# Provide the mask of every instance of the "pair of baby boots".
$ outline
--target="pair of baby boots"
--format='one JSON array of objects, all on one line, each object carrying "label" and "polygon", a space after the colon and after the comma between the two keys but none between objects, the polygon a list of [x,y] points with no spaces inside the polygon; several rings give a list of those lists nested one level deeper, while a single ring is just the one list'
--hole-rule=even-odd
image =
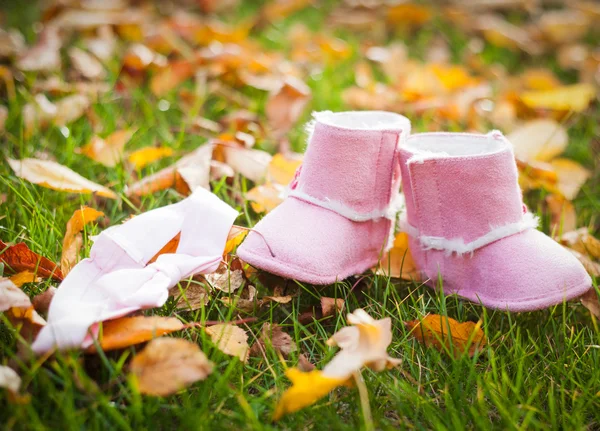
[{"label": "pair of baby boots", "polygon": [[290,187],[285,201],[260,221],[238,250],[238,255],[249,264],[280,276],[314,284],[330,284],[374,267],[383,254],[392,245],[398,217],[399,228],[408,234],[411,253],[425,281],[435,287],[443,286],[444,294],[455,294],[491,308],[513,311],[525,311],[544,308],[581,295],[591,288],[591,279],[579,261],[560,245],[537,229],[537,219],[523,203],[512,146],[499,131],[486,134],[438,133],[410,134],[410,120],[398,114],[378,111],[334,112],[325,111],[314,114],[304,161]]}]

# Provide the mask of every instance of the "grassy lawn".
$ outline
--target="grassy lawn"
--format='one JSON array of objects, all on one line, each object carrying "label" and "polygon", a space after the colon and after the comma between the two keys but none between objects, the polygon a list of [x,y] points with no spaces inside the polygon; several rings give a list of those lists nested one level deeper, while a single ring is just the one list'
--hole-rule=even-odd
[{"label": "grassy lawn", "polygon": [[[337,351],[324,343],[335,331],[347,325],[343,316],[298,321],[299,314],[318,306],[321,296],[344,298],[347,310],[363,308],[376,318],[391,317],[394,337],[388,353],[403,360],[401,367],[380,373],[364,370],[375,429],[600,429],[600,329],[597,321],[577,300],[542,311],[514,314],[489,310],[454,297],[444,297],[422,284],[369,274],[322,288],[263,276],[255,282],[260,296],[272,294],[274,286],[300,291],[289,304],[272,303],[245,314],[218,300],[229,296],[221,291],[202,309],[189,313],[176,311],[172,298],[165,306],[145,313],[176,316],[185,321],[217,320],[225,322],[254,315],[256,321],[245,326],[253,343],[265,322],[279,323],[301,349],[284,360],[269,346],[264,357],[251,357],[246,364],[219,351],[201,329],[190,329],[176,335],[198,342],[216,368],[208,378],[171,397],[161,398],[140,395],[129,380],[127,366],[137,347],[97,354],[61,353],[43,361],[17,359],[18,338],[8,324],[0,324],[0,364],[17,361],[24,389],[32,397],[28,403],[12,404],[5,392],[0,391],[0,427],[7,429],[308,429],[353,430],[365,427],[357,388],[339,388],[313,406],[273,423],[271,419],[275,404],[290,382],[284,377],[285,368],[296,365],[300,352],[321,369]],[[60,260],[66,223],[80,204],[103,210],[112,226],[132,216],[183,199],[174,189],[160,191],[135,201],[124,196],[132,174],[123,163],[109,169],[76,152],[95,134],[91,122],[84,117],[62,128],[53,126],[24,138],[21,109],[33,96],[26,90],[35,82],[35,74],[22,74],[16,100],[0,102],[10,109],[0,153],[11,158],[49,157],[100,184],[107,185],[121,196],[119,200],[105,200],[43,188],[17,178],[4,160],[0,161],[0,193],[7,197],[0,207],[0,238],[5,242],[26,242],[31,249],[55,262]],[[158,99],[142,84],[123,97],[110,90],[92,106],[104,134],[126,127],[137,130],[127,145],[128,151],[159,143],[174,149],[174,155],[142,169],[142,176],[158,171],[207,141],[206,137],[184,131],[196,114],[214,121],[241,108],[220,94],[211,94],[192,112],[180,106],[179,88]],[[570,141],[565,156],[579,162],[593,173],[574,201],[579,226],[588,226],[596,238],[600,235],[600,109],[597,102],[588,110],[565,119]],[[353,52],[348,58],[324,65],[304,79],[312,91],[312,101],[288,136],[293,148],[302,152],[306,138],[302,130],[311,110],[348,110],[341,94],[355,82],[355,65],[363,59],[364,34],[339,28],[326,30],[346,41]],[[447,315],[461,322],[481,320],[488,344],[473,357],[453,357],[417,342],[403,323],[429,314]],[[289,53],[294,49],[287,36],[298,22],[315,31],[324,31],[335,3],[317,2],[320,6],[306,8],[282,20],[253,29],[251,35],[267,49]],[[437,17],[413,32],[388,32],[386,42],[403,39],[412,57],[421,59],[438,36],[448,41],[452,60],[459,61],[470,39],[461,29]],[[535,57],[486,43],[479,57],[485,64],[502,63],[511,75],[533,66],[551,69],[565,84],[577,82],[577,74],[560,69],[553,53]],[[232,181],[213,181],[212,191],[242,213],[235,224],[253,226],[262,216],[234,198],[237,192],[252,188],[252,183],[239,175]],[[19,27],[30,41],[34,40],[31,23],[39,19],[39,7],[3,1],[4,28]],[[413,120],[413,131],[468,129],[467,123],[402,112]],[[525,203],[543,219],[541,229],[549,233],[550,215],[544,202],[545,190],[526,192]],[[264,118],[267,93],[247,86],[239,90],[250,102],[246,108]],[[249,1],[220,17],[233,25],[255,15],[260,5]],[[47,280],[24,286],[32,296],[57,283]],[[116,83],[121,66],[120,58],[108,63],[109,82]],[[93,225],[84,236],[84,254],[88,255],[92,236],[106,227]],[[258,141],[256,147],[276,152],[274,140]],[[598,46],[598,32],[586,38],[588,44]],[[510,18],[517,22],[524,14],[511,11]],[[193,90],[192,79],[181,86]]]}]

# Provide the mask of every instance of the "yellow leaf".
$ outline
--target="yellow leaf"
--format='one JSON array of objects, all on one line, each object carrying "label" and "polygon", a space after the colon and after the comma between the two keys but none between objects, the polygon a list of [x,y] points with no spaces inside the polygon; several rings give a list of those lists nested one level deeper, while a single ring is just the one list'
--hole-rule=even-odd
[{"label": "yellow leaf", "polygon": [[302,163],[301,155],[295,158],[279,153],[274,155],[269,164],[267,172],[267,176],[268,180],[281,185],[288,185],[293,179],[298,168]]},{"label": "yellow leaf", "polygon": [[233,225],[229,232],[225,247],[223,254],[228,254],[232,252],[244,239],[248,233],[248,230],[239,227],[235,225]]},{"label": "yellow leaf", "polygon": [[481,328],[481,322],[476,323],[470,322],[459,323],[454,319],[438,315],[428,315],[421,320],[416,320],[404,323],[415,338],[422,343],[426,345],[430,345],[441,351],[449,351],[452,345],[455,357],[459,357],[468,350],[469,356],[473,356],[475,351],[486,344],[485,336]]},{"label": "yellow leaf", "polygon": [[104,213],[86,206],[75,211],[73,215],[67,223],[65,235],[63,241],[63,247],[61,259],[61,270],[63,275],[67,275],[78,260],[78,255],[82,245],[82,238],[80,234],[86,224],[92,223],[100,217],[104,216]]},{"label": "yellow leaf", "polygon": [[408,280],[420,280],[420,275],[410,252],[408,240],[408,236],[405,232],[401,232],[395,237],[392,249],[381,259],[377,271],[377,273],[389,276],[390,277],[400,278]]},{"label": "yellow leaf", "polygon": [[135,377],[134,381],[140,393],[157,396],[166,396],[174,393],[197,381],[204,380],[212,371],[213,365],[195,343],[180,338],[158,338],[153,340],[137,355],[133,359],[130,366],[130,370]]},{"label": "yellow leaf", "polygon": [[134,132],[130,130],[120,130],[114,132],[106,138],[101,138],[97,136],[94,136],[89,143],[78,150],[83,154],[91,159],[108,167],[113,167],[121,160],[125,146],[132,136]]},{"label": "yellow leaf", "polygon": [[549,90],[560,86],[560,82],[552,72],[546,69],[529,69],[524,73],[522,77],[524,84],[528,89],[541,91],[545,90]]},{"label": "yellow leaf", "polygon": [[[102,327],[101,336],[99,340],[100,345],[104,351],[119,349],[151,340],[160,336],[184,329],[185,325],[177,319],[172,317],[150,316],[137,316],[133,317],[123,317],[116,319],[107,321],[102,323]],[[97,348],[93,345],[88,348],[88,352],[95,352]]]},{"label": "yellow leaf", "polygon": [[463,66],[434,64],[430,67],[438,79],[448,91],[453,91],[458,90],[468,86],[476,85],[478,81],[469,74],[467,70]]},{"label": "yellow leaf", "polygon": [[291,368],[286,371],[286,375],[292,382],[292,386],[284,392],[276,407],[273,419],[278,420],[285,415],[299,410],[313,404],[337,387],[344,385],[347,379],[332,378],[324,376],[322,371],[318,370],[314,370],[307,372],[303,372],[296,368]]},{"label": "yellow leaf", "polygon": [[129,155],[128,160],[134,165],[136,169],[140,169],[151,163],[152,163],[165,157],[169,157],[173,154],[173,150],[168,147],[146,147],[133,152]]},{"label": "yellow leaf", "polygon": [[574,206],[569,200],[559,194],[549,194],[545,198],[551,218],[550,225],[550,232],[554,235],[559,235],[565,232],[569,232],[575,230],[577,226],[576,227],[577,218]]},{"label": "yellow leaf", "polygon": [[591,172],[573,160],[562,158],[557,158],[550,162],[557,175],[558,179],[557,187],[564,197],[570,200],[574,199],[583,185],[591,175]]},{"label": "yellow leaf", "polygon": [[528,107],[536,109],[548,109],[552,110],[581,112],[585,110],[596,95],[596,89],[590,84],[582,83],[578,84],[558,87],[550,90],[536,91],[532,91],[526,92],[521,95],[521,99]]},{"label": "yellow leaf", "polygon": [[577,230],[565,233],[560,239],[561,243],[566,246],[581,253],[589,255],[593,258],[600,259],[600,240],[589,234],[588,229],[584,227]]},{"label": "yellow leaf", "polygon": [[21,287],[23,284],[35,282],[41,280],[37,275],[30,271],[26,270],[18,273],[10,277],[9,276],[10,281],[14,283],[16,287]]},{"label": "yellow leaf", "polygon": [[430,7],[422,5],[409,3],[403,3],[390,7],[387,12],[387,18],[388,22],[398,25],[420,26],[431,20],[433,15],[432,10]]},{"label": "yellow leaf", "polygon": [[259,213],[262,212],[269,212],[279,205],[284,200],[281,196],[284,189],[280,184],[267,183],[267,184],[255,187],[246,193],[246,199],[250,201],[251,206],[255,212]]},{"label": "yellow leaf", "polygon": [[7,161],[17,176],[38,185],[52,189],[62,191],[78,193],[96,193],[101,196],[113,199],[117,199],[117,195],[109,189],[93,182],[83,177],[65,166],[52,161],[29,158],[18,160],[8,158]]},{"label": "yellow leaf", "polygon": [[246,361],[248,356],[249,346],[247,342],[248,337],[245,331],[241,328],[232,324],[218,324],[204,328],[206,332],[210,337],[212,341],[216,344],[219,350],[229,355],[239,357],[242,362]]}]

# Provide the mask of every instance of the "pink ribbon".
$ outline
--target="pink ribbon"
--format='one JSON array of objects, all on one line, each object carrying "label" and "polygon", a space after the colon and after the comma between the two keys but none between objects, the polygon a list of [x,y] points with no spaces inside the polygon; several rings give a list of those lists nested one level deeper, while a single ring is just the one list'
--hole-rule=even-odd
[{"label": "pink ribbon", "polygon": [[[35,353],[42,353],[54,348],[63,349],[78,347],[87,347],[94,342],[89,330],[96,336],[99,322],[123,316],[137,310],[162,306],[168,298],[168,290],[183,279],[197,273],[212,273],[218,268],[230,229],[239,213],[206,189],[198,188],[189,197],[178,203],[147,212],[119,225],[107,229],[97,236],[88,258],[76,265],[60,285],[50,305],[47,324],[40,332],[32,347]],[[176,253],[161,254],[155,262],[147,264],[175,235],[181,233]]]}]

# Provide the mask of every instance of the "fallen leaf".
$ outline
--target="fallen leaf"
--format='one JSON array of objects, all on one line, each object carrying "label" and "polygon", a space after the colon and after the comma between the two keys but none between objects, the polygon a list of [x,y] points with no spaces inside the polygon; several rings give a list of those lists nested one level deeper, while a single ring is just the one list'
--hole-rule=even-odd
[{"label": "fallen leaf", "polygon": [[588,228],[583,227],[579,229],[568,232],[564,234],[560,237],[560,243],[580,253],[588,255],[596,259],[600,259],[600,240],[591,235],[588,231]]},{"label": "fallen leaf", "polygon": [[250,350],[250,356],[261,356],[265,350],[265,346],[271,346],[276,352],[281,354],[286,359],[289,355],[289,354],[298,350],[297,346],[290,335],[284,332],[280,326],[266,322],[263,325],[261,329],[261,334],[257,342],[253,344]]},{"label": "fallen leaf", "polygon": [[550,194],[546,196],[545,200],[548,206],[551,218],[550,223],[550,232],[554,235],[560,235],[565,232],[569,232],[576,229],[577,217],[574,205],[563,196],[556,194]]},{"label": "fallen leaf", "polygon": [[241,328],[232,324],[218,324],[204,328],[206,332],[209,335],[219,350],[229,355],[238,357],[243,363],[247,360],[249,349],[247,341],[248,337],[245,331]]},{"label": "fallen leaf", "polygon": [[314,403],[335,388],[344,384],[364,366],[380,371],[399,365],[400,360],[392,358],[387,354],[387,349],[392,340],[391,321],[390,317],[379,320],[372,319],[363,309],[358,309],[348,315],[348,322],[354,326],[345,327],[336,333],[328,340],[327,344],[340,346],[341,351],[324,367],[323,371],[315,370],[306,373],[294,368],[286,370],[286,376],[292,381],[292,385],[282,396],[277,405],[274,415],[275,421],[286,414],[294,412]]},{"label": "fallen leaf", "polygon": [[321,297],[320,302],[321,304],[322,316],[326,317],[335,315],[344,311],[345,303],[345,299],[339,298]]},{"label": "fallen leaf", "polygon": [[137,355],[133,359],[130,365],[130,371],[135,377],[135,383],[140,393],[157,396],[167,396],[173,394],[197,381],[203,380],[213,371],[213,365],[195,343],[183,339],[173,338],[158,338],[153,340]]},{"label": "fallen leaf", "polygon": [[346,378],[334,378],[326,376],[322,370],[314,370],[306,372],[301,371],[295,368],[290,368],[285,371],[286,377],[292,382],[292,386],[284,392],[278,402],[273,416],[273,420],[277,421],[287,414],[296,412],[308,406],[312,405],[336,388],[345,384],[347,380]]},{"label": "fallen leaf", "polygon": [[547,109],[561,111],[568,111],[581,112],[585,110],[596,95],[596,89],[591,84],[583,83],[572,85],[558,87],[550,90],[536,91],[532,91],[526,92],[521,95],[521,99],[525,105],[531,108],[538,109]]},{"label": "fallen leaf", "polygon": [[568,248],[566,249],[577,258],[583,266],[586,271],[592,276],[596,277],[600,277],[600,263],[596,262],[591,259],[585,254],[584,254],[572,249]]},{"label": "fallen leaf", "polygon": [[516,157],[524,162],[537,161],[549,161],[558,155],[564,152],[568,144],[568,134],[564,127],[553,120],[549,119],[537,119],[526,123],[505,136],[512,143]]},{"label": "fallen leaf", "polygon": [[109,189],[93,182],[83,177],[65,166],[49,160],[42,160],[29,158],[18,160],[7,158],[9,164],[17,176],[32,183],[55,190],[78,193],[94,193],[107,198],[116,199],[117,195]]},{"label": "fallen leaf", "polygon": [[402,3],[391,6],[387,11],[387,21],[395,26],[419,27],[431,20],[433,15],[433,11],[431,7],[424,5],[409,3]]},{"label": "fallen leaf", "polygon": [[393,246],[386,255],[383,256],[380,261],[376,273],[396,278],[401,278],[407,280],[420,280],[420,274],[413,259],[409,247],[408,236],[405,232],[401,232],[396,235]]},{"label": "fallen leaf", "polygon": [[210,164],[214,147],[210,142],[201,146],[189,154],[180,159],[172,165],[165,168],[156,173],[144,178],[128,187],[126,191],[127,196],[141,196],[153,193],[162,190],[183,184],[189,190],[193,190],[198,187],[203,187],[208,188],[210,177]]},{"label": "fallen leaf", "polygon": [[88,50],[99,59],[106,62],[112,58],[116,47],[116,38],[111,26],[107,25],[103,25],[97,29],[97,37],[85,40],[85,45]]},{"label": "fallen leaf", "polygon": [[164,95],[181,84],[182,83],[193,76],[196,68],[195,62],[187,60],[179,60],[169,64],[169,65],[152,77],[149,85],[152,92],[155,96],[159,97]]},{"label": "fallen leaf", "polygon": [[243,271],[240,269],[236,270],[231,270],[233,271],[226,270],[223,272],[216,272],[209,274],[205,275],[205,278],[212,288],[228,293],[232,293],[239,289],[244,283]]},{"label": "fallen leaf", "polygon": [[223,146],[223,150],[225,157],[225,162],[236,172],[238,172],[245,177],[256,183],[262,183],[266,176],[268,167],[272,159],[271,155],[265,151],[231,146]]},{"label": "fallen leaf", "polygon": [[590,26],[591,22],[584,13],[570,9],[561,9],[543,12],[537,22],[537,26],[545,37],[555,44],[559,44],[571,42],[581,39],[587,32]]},{"label": "fallen leaf", "polygon": [[278,153],[273,156],[267,168],[267,176],[268,182],[273,182],[282,185],[288,185],[295,178],[296,172],[302,163],[302,156],[298,154],[291,155]]},{"label": "fallen leaf", "polygon": [[305,372],[309,372],[315,369],[315,365],[311,363],[308,359],[304,354],[300,354],[298,357],[298,365],[297,367],[299,371]]},{"label": "fallen leaf", "polygon": [[46,291],[42,293],[35,296],[32,300],[32,304],[34,308],[38,313],[46,315],[53,297],[57,290],[58,289],[52,286],[49,286]]},{"label": "fallen leaf", "polygon": [[597,294],[595,289],[593,287],[588,290],[585,294],[580,297],[581,302],[591,313],[593,315],[600,320],[600,301]]},{"label": "fallen leaf", "polygon": [[104,216],[103,212],[102,212],[86,206],[76,210],[68,222],[67,222],[65,235],[63,241],[63,246],[61,260],[61,272],[66,276],[77,262],[79,257],[79,252],[82,246],[83,242],[82,236],[80,232],[84,229],[84,226],[95,221],[100,217]]},{"label": "fallen leaf", "polygon": [[287,77],[281,84],[281,85],[270,93],[265,108],[268,123],[277,136],[282,136],[288,132],[297,122],[300,118],[311,97],[311,92],[309,87],[302,81],[293,77]]},{"label": "fallen leaf", "polygon": [[261,16],[269,22],[285,18],[298,11],[308,6],[312,3],[312,0],[277,0],[268,3],[261,9]]},{"label": "fallen leaf", "polygon": [[558,189],[566,199],[571,200],[575,199],[584,183],[591,177],[591,172],[573,160],[562,158],[557,158],[550,162],[557,176],[558,181],[557,186]]},{"label": "fallen leaf", "polygon": [[0,29],[0,58],[8,58],[16,56],[23,52],[25,48],[25,40],[23,36],[19,31],[15,29],[11,29],[7,31],[3,29]]},{"label": "fallen leaf", "polygon": [[20,336],[31,342],[46,323],[44,319],[35,311],[28,296],[11,281],[5,278],[0,278],[0,312],[3,312],[7,318],[15,328],[19,328]]},{"label": "fallen leaf", "polygon": [[223,254],[225,255],[231,253],[244,239],[249,232],[247,228],[242,228],[238,226],[233,225],[229,233]]},{"label": "fallen leaf", "polygon": [[128,158],[129,162],[133,164],[136,169],[141,169],[149,164],[159,160],[165,157],[173,156],[173,150],[169,147],[151,147],[146,147],[135,151],[129,154]]},{"label": "fallen leaf", "polygon": [[62,282],[63,275],[57,265],[48,259],[37,254],[30,250],[25,243],[20,243],[10,246],[0,240],[0,261],[4,263],[12,272],[19,273],[25,271],[31,272],[38,276],[55,279]]},{"label": "fallen leaf", "polygon": [[485,14],[476,17],[475,26],[483,35],[488,42],[495,45],[511,49],[520,49],[532,55],[538,54],[542,51],[542,47],[532,39],[526,29],[506,21],[501,15],[489,14]]},{"label": "fallen leaf", "polygon": [[282,185],[270,183],[257,186],[247,192],[245,197],[250,203],[253,210],[258,213],[263,212],[269,212],[279,205],[284,199],[283,194],[285,189]]},{"label": "fallen leaf", "polygon": [[108,167],[114,167],[121,161],[125,146],[132,136],[135,131],[127,130],[119,130],[114,132],[105,138],[94,136],[89,143],[79,149],[80,153],[101,164]]},{"label": "fallen leaf", "polygon": [[34,273],[28,270],[26,270],[17,273],[8,278],[18,287],[21,287],[23,284],[37,282],[41,281],[41,278]]},{"label": "fallen leaf", "polygon": [[0,278],[0,312],[6,311],[14,307],[19,308],[28,308],[31,306],[31,302],[28,296],[10,280],[6,278]]},{"label": "fallen leaf", "polygon": [[81,75],[90,80],[103,80],[106,76],[106,71],[98,59],[89,53],[77,47],[74,47],[68,50],[69,57],[74,67]]},{"label": "fallen leaf", "polygon": [[56,102],[56,116],[54,119],[54,123],[58,126],[62,126],[72,122],[80,118],[91,105],[90,99],[86,96],[82,94],[74,94],[61,99]]},{"label": "fallen leaf", "polygon": [[177,285],[169,289],[169,296],[175,297],[178,300],[175,306],[177,310],[186,311],[196,311],[209,303],[210,298],[204,286],[198,282],[192,280],[182,291]]},{"label": "fallen leaf", "polygon": [[[133,317],[123,317],[103,322],[99,338],[99,344],[104,351],[120,349],[145,342],[164,335],[184,329],[185,325],[176,318],[171,317],[151,316],[137,316]],[[96,346],[92,345],[86,350],[89,352],[96,352]]]},{"label": "fallen leaf", "polygon": [[441,351],[446,351],[450,350],[457,358],[467,352],[471,358],[477,350],[486,345],[485,335],[481,329],[481,323],[468,322],[460,323],[453,319],[443,316],[431,314],[420,320],[405,322],[406,327],[410,330],[412,335],[420,342],[427,346],[432,346]]},{"label": "fallen leaf", "polygon": [[15,64],[17,68],[23,71],[52,71],[60,69],[61,65],[60,51],[62,44],[59,34],[59,28],[54,26],[46,26],[42,32],[36,44],[21,55]]}]

